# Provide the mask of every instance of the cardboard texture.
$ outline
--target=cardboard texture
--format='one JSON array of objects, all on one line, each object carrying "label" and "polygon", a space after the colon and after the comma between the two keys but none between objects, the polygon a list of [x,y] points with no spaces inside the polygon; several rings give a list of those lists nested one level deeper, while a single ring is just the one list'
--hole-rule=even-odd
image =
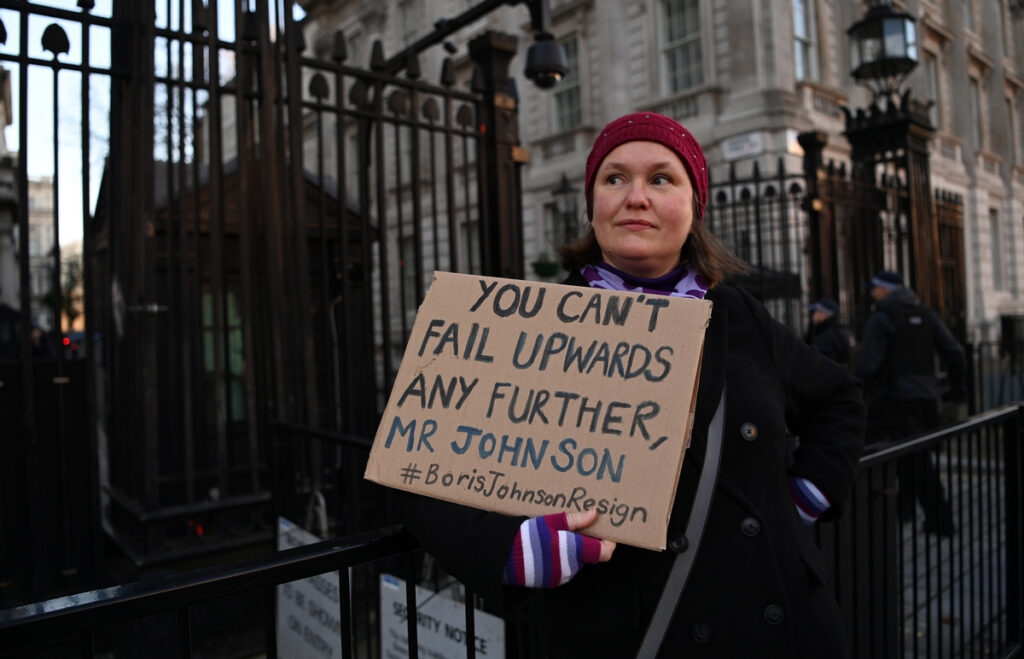
[{"label": "cardboard texture", "polygon": [[471,275],[437,272],[418,314],[393,388],[372,447],[364,477],[384,485],[487,510],[532,517],[563,511],[599,510],[598,522],[586,529],[587,534],[651,549],[663,549],[677,480],[691,430],[701,352],[712,304],[705,301]]}]

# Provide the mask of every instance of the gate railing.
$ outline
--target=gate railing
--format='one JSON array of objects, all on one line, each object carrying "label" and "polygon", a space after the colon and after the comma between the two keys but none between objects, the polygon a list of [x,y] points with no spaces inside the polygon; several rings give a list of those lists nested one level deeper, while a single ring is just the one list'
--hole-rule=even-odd
[{"label": "gate railing", "polygon": [[[0,531],[24,536],[25,552],[0,546],[0,602],[19,601],[98,583],[105,530],[137,565],[152,565],[260,543],[272,534],[273,420],[367,436],[375,427],[415,313],[434,270],[520,276],[521,252],[517,112],[506,74],[517,40],[488,30],[469,41],[469,59],[437,59],[437,83],[421,79],[414,53],[404,52],[404,78],[389,71],[378,43],[366,62],[350,62],[342,33],[318,35],[315,58],[304,47],[303,31],[323,28],[295,21],[286,3],[135,1],[83,2],[73,11],[43,3],[0,0],[0,84],[9,82],[18,139],[17,159],[0,152],[0,209],[0,235],[17,229],[17,250],[0,239],[0,415],[7,423],[1,450]],[[69,226],[82,233],[82,303],[73,312],[85,320],[83,359],[43,347],[60,343],[69,268],[55,242]],[[61,485],[75,483],[83,470],[90,480],[65,497]],[[52,455],[49,446],[88,448],[79,454]],[[38,223],[51,237],[29,248]],[[312,469],[332,456],[310,456]],[[46,291],[34,291],[33,280],[46,280]]]},{"label": "gate railing", "polygon": [[806,186],[803,174],[787,173],[783,159],[779,158],[774,172],[763,173],[759,164],[755,161],[748,176],[739,177],[735,165],[731,165],[726,179],[711,181],[707,217],[708,226],[720,241],[752,266],[752,272],[736,281],[749,289],[762,301],[776,319],[799,332],[806,326],[806,294],[810,272],[805,246],[807,238],[807,215],[802,209]]},{"label": "gate railing", "polygon": [[[860,471],[843,518],[816,527],[856,657],[1012,657],[1024,648],[1024,408],[1017,403],[977,415],[962,423],[924,436],[873,448],[860,460]],[[396,526],[363,534],[283,551],[222,568],[174,576],[154,585],[129,584],[0,611],[0,657],[71,650],[85,657],[98,656],[123,643],[137,654],[155,646],[176,648],[179,656],[191,656],[202,647],[204,656],[230,635],[235,649],[242,638],[251,639],[245,649],[275,657],[278,585],[337,570],[341,592],[336,613],[345,657],[380,657],[378,579],[382,571],[405,577],[407,602],[413,601],[420,554],[414,541]],[[944,496],[951,504],[953,526],[932,534],[922,527],[922,516],[916,509],[899,514],[899,488],[925,489],[914,460],[932,461]],[[515,647],[535,647],[536,639],[522,640],[541,626],[519,618],[505,620],[509,657],[524,656]],[[406,637],[417,648],[415,604],[407,610]],[[466,615],[467,656],[474,656],[472,615]],[[222,611],[214,631],[202,627],[203,619]]]}]

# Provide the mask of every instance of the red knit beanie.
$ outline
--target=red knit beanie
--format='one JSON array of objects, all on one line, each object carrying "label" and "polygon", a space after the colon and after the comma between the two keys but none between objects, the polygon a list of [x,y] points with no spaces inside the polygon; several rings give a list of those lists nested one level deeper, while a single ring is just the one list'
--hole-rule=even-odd
[{"label": "red knit beanie", "polygon": [[585,189],[588,219],[592,220],[593,188],[599,166],[608,154],[623,143],[640,140],[659,143],[675,152],[683,163],[690,177],[692,187],[698,203],[700,217],[703,217],[708,195],[708,170],[703,150],[692,134],[676,121],[666,116],[652,112],[640,112],[625,115],[607,124],[597,137],[587,159],[585,173]]}]

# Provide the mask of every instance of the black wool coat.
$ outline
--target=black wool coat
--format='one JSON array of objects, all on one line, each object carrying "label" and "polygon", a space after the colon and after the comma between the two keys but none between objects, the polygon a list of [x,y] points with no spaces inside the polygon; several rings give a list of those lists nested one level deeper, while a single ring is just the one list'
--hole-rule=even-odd
[{"label": "black wool coat", "polygon": [[[660,657],[844,657],[849,653],[836,601],[828,587],[826,567],[809,529],[801,522],[788,489],[787,474],[810,479],[833,504],[827,515],[837,515],[856,474],[856,465],[863,448],[864,405],[860,385],[843,366],[834,363],[770,317],[762,305],[742,289],[722,285],[708,292],[714,308],[706,334],[692,439],[683,463],[667,539],[668,546],[677,546],[689,516],[706,447],[706,433],[724,385],[727,395],[721,466],[705,532],[687,584],[665,638]],[[443,568],[486,597],[542,597],[548,657],[634,657],[676,556],[671,549],[659,552],[619,544],[610,562],[585,566],[567,585],[540,591],[500,586],[502,572],[517,529],[523,519],[409,495],[406,525]],[[799,437],[798,449],[787,452],[787,430]],[[586,285],[575,272],[565,283]]]}]

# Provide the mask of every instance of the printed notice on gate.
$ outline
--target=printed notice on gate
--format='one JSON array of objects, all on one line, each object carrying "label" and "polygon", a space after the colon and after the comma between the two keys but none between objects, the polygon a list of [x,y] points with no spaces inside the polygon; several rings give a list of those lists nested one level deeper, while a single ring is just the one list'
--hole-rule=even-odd
[{"label": "printed notice on gate", "polygon": [[711,313],[710,301],[442,272],[437,272],[420,308],[368,460],[365,477],[380,484],[487,510],[530,517],[565,511],[598,510],[598,520],[587,532],[603,538],[652,549],[663,549],[679,472],[690,435],[704,335]]}]

